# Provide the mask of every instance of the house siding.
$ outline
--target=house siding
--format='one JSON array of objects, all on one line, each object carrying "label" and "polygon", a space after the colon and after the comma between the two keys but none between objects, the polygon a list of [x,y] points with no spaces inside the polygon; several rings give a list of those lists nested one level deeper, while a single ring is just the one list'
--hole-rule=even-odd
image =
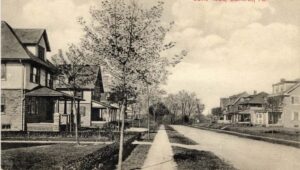
[{"label": "house siding", "polygon": [[291,99],[292,96],[299,97],[300,97],[300,87],[296,88],[296,89],[289,93],[290,96],[289,97],[285,97],[283,103],[284,101],[283,114],[283,121],[282,119],[283,125],[284,127],[293,128],[295,128],[300,129],[300,118],[297,119],[299,120],[293,120],[294,117],[293,116],[294,112],[298,112],[299,115],[300,113],[300,103],[298,103],[292,104]]},{"label": "house siding", "polygon": [[22,87],[22,75],[24,74],[23,71],[23,65],[21,63],[17,62],[4,62],[2,63],[6,63],[6,78],[5,80],[1,80],[1,89],[21,89]]},{"label": "house siding", "polygon": [[1,95],[5,97],[5,109],[4,113],[1,114],[1,123],[2,125],[6,125],[8,124],[12,127],[9,129],[2,129],[2,131],[8,130],[17,131],[21,131],[22,129],[23,124],[23,120],[22,120],[24,116],[22,116],[22,106],[24,110],[24,105],[22,105],[22,95],[22,90],[18,89],[20,90],[14,89],[15,90],[2,89],[2,91]]},{"label": "house siding", "polygon": [[[83,127],[87,127],[91,126],[91,91],[89,90],[84,90],[83,93],[83,99],[85,100],[80,102],[80,107],[83,108],[83,106],[85,111],[84,113],[80,112],[80,125]],[[59,113],[63,114],[64,112],[65,107],[64,104],[65,104],[62,100],[59,104]],[[71,113],[71,101],[68,101],[66,104],[66,113],[69,114]],[[62,90],[60,91],[68,94],[73,95],[73,92],[64,90]],[[77,107],[77,102],[76,105]]]}]

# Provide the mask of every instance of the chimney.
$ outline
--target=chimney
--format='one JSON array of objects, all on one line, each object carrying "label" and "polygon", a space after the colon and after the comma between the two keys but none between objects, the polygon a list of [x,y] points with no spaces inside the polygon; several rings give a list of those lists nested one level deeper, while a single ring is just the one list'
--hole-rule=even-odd
[{"label": "chimney", "polygon": [[283,78],[281,78],[280,82],[284,82],[287,81]]},{"label": "chimney", "polygon": [[253,93],[255,96],[257,93],[257,91],[255,89]]}]

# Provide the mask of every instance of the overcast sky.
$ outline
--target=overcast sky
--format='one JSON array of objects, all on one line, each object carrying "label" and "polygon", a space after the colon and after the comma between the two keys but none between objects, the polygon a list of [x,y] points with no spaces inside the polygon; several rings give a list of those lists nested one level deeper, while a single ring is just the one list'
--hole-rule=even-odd
[{"label": "overcast sky", "polygon": [[[166,0],[164,16],[164,21],[175,21],[176,27],[168,34],[167,39],[177,41],[177,47],[168,53],[168,56],[181,49],[188,49],[189,55],[178,65],[172,69],[172,74],[169,78],[167,86],[162,87],[172,94],[182,89],[196,92],[206,106],[206,114],[212,106],[219,106],[219,98],[245,91],[252,94],[253,90],[271,92],[273,84],[277,82],[282,78],[289,79],[300,78],[300,38],[299,34],[300,20],[300,0],[270,0],[251,2],[214,2],[214,0],[203,1],[187,0]],[[68,43],[77,43],[82,32],[76,21],[77,16],[89,17],[89,8],[95,1],[89,0],[2,0],[1,13],[2,19],[8,22],[12,27],[27,28],[46,28],[53,54],[59,49],[66,49]],[[146,7],[156,1],[149,0],[138,0]]]}]

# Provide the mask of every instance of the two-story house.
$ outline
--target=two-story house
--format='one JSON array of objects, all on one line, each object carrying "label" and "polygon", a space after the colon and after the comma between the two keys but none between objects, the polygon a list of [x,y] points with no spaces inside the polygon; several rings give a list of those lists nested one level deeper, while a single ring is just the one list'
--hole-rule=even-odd
[{"label": "two-story house", "polygon": [[47,34],[45,29],[14,29],[9,24],[2,20],[1,25],[1,118],[2,130],[17,131],[60,131],[59,115],[55,117],[55,104],[60,100],[68,100],[73,96],[53,90],[53,76],[56,70],[56,69],[46,58],[46,53],[50,51],[50,46],[48,40]]},{"label": "two-story house", "polygon": [[282,126],[290,128],[299,128],[300,124],[300,120],[299,116],[300,112],[300,80],[298,79],[299,80],[288,81],[284,79],[281,79],[281,81],[275,84],[273,84],[273,90],[272,94],[268,96],[268,125],[271,126]]},{"label": "two-story house", "polygon": [[239,123],[247,123],[253,125],[265,125],[267,122],[267,110],[266,112],[267,98],[268,94],[264,92],[256,93],[256,91],[254,91],[254,94],[246,97],[242,98],[240,103],[239,104],[239,114],[240,120],[239,118]]},{"label": "two-story house", "polygon": [[247,97],[250,95],[247,92],[243,92],[238,94],[230,96],[226,107],[226,113],[227,117],[229,117],[231,121],[231,123],[237,123],[242,119],[243,119],[239,114],[240,109],[239,105],[242,101],[241,99],[245,97]]},{"label": "two-story house", "polygon": [[[75,94],[73,94],[74,89],[70,89],[65,85],[58,82],[56,84],[56,89],[62,92],[82,98],[84,100],[80,104],[79,110],[80,124],[81,127],[95,127],[102,126],[107,122],[116,120],[117,112],[118,108],[114,106],[106,100],[108,93],[103,91],[107,88],[106,84],[103,80],[108,81],[105,75],[102,75],[101,67],[94,65],[88,65],[85,67],[89,70],[93,70],[92,74],[95,80],[88,83],[77,88]],[[72,113],[72,101],[61,101],[59,105],[59,113],[61,114],[68,113]],[[86,69],[82,69],[83,72]]]}]

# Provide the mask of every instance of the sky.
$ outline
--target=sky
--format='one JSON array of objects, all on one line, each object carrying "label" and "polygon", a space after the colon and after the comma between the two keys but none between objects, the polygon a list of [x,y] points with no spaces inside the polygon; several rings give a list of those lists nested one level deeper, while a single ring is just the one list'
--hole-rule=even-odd
[{"label": "sky", "polygon": [[[175,21],[175,27],[167,34],[166,41],[177,41],[176,47],[163,55],[172,55],[183,49],[190,53],[175,68],[170,68],[171,73],[166,85],[161,86],[169,93],[175,93],[183,89],[191,92],[195,92],[206,106],[205,114],[209,113],[210,109],[219,105],[219,99],[241,92],[246,91],[251,94],[256,90],[271,93],[273,84],[277,82],[282,78],[289,80],[300,78],[300,19],[300,0],[234,0],[226,0],[222,1],[212,0],[165,0],[165,7],[163,19],[166,22]],[[82,33],[81,28],[76,19],[80,16],[88,19],[90,6],[95,4],[95,0],[2,0],[1,11],[1,17],[13,27],[18,28],[46,28],[52,50],[48,56],[56,53],[58,49],[66,49],[69,43],[78,43]],[[139,0],[142,6],[149,7],[157,0]]]}]

